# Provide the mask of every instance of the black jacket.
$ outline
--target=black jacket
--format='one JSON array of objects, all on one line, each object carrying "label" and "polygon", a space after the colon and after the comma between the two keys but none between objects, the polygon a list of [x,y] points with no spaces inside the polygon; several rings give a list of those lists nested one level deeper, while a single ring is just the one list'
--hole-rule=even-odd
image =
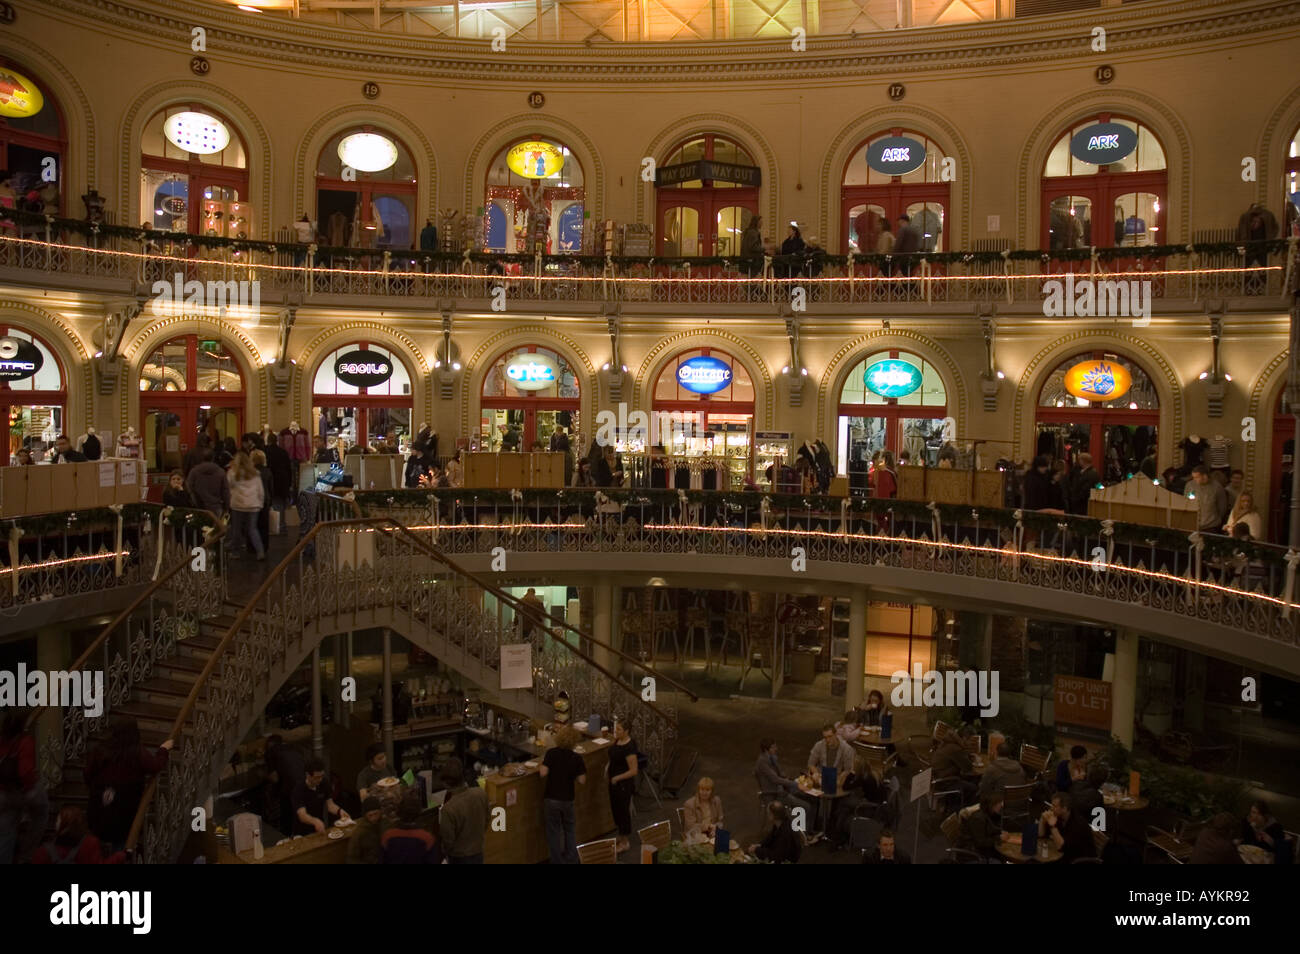
[{"label": "black jacket", "polygon": [[1060,488],[1054,483],[1050,472],[1042,473],[1035,469],[1031,469],[1025,476],[1024,509],[1029,510],[1054,509],[1064,509]]},{"label": "black jacket", "polygon": [[1082,469],[1076,465],[1070,472],[1068,479],[1068,497],[1065,509],[1071,514],[1086,514],[1091,490],[1102,480],[1096,468],[1090,466],[1086,469]]},{"label": "black jacket", "polygon": [[798,863],[802,848],[799,836],[793,831],[790,823],[786,821],[772,828],[754,853],[761,860],[779,863],[783,862]]},{"label": "black jacket", "polygon": [[267,466],[270,472],[272,481],[272,495],[277,499],[285,499],[291,496],[293,465],[287,451],[276,444],[268,444],[264,450],[267,460]]}]

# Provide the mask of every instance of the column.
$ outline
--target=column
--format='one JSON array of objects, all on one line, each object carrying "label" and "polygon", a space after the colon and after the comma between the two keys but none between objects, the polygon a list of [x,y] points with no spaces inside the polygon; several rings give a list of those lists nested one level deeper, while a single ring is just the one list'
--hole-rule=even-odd
[{"label": "column", "polygon": [[855,587],[850,595],[849,638],[846,687],[846,708],[856,708],[862,703],[864,695],[865,649],[866,639],[868,591],[867,587]]},{"label": "column", "polygon": [[1111,669],[1112,697],[1112,718],[1111,733],[1130,749],[1133,745],[1139,654],[1139,634],[1134,630],[1122,629],[1117,632],[1114,659]]},{"label": "column", "polygon": [[322,706],[322,678],[320,648],[319,643],[312,649],[311,664],[312,695],[311,700],[312,737],[312,751],[314,756],[321,757],[323,749]]},{"label": "column", "polygon": [[613,609],[611,603],[613,587],[599,580],[593,585],[593,611],[592,634],[594,638],[592,656],[598,664],[608,670],[612,670],[614,657],[610,651],[600,644],[612,645],[612,631]]},{"label": "column", "polygon": [[[622,588],[614,584],[608,586],[610,605],[610,636],[609,643],[614,649],[625,651],[622,627]],[[624,674],[625,664],[621,657],[611,654],[611,664],[609,668],[616,674]]]},{"label": "column", "polygon": [[347,645],[348,633],[339,633],[334,638],[334,662],[331,695],[335,702],[335,716],[333,722],[345,728],[350,726],[350,706],[343,702],[341,691],[343,677],[348,674],[346,666]]},{"label": "column", "polygon": [[382,640],[382,716],[381,727],[382,739],[390,766],[395,766],[393,746],[393,713],[391,632],[384,628]]}]

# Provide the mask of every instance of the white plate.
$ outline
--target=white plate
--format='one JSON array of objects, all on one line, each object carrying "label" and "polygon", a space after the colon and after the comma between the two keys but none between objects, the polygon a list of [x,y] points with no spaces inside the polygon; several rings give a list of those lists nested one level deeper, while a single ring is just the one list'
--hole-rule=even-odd
[{"label": "white plate", "polygon": [[532,769],[538,768],[540,763],[534,760],[531,760],[524,763],[525,767]]},{"label": "white plate", "polygon": [[344,832],[337,830],[329,832],[327,837],[332,840],[337,839],[344,837]]},{"label": "white plate", "polygon": [[604,738],[596,738],[591,740],[593,744],[598,745],[604,745],[611,744],[611,740]]},{"label": "white plate", "polygon": [[349,819],[339,819],[334,822],[334,828],[345,828],[356,824],[355,820]]}]

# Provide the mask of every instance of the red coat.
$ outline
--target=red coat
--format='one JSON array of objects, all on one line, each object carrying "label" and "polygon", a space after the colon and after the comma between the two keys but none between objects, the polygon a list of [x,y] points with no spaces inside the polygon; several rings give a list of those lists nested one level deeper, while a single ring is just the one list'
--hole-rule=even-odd
[{"label": "red coat", "polygon": [[308,461],[313,455],[311,437],[309,432],[300,429],[295,433],[286,427],[280,433],[278,443],[289,455],[291,460],[297,462]]}]

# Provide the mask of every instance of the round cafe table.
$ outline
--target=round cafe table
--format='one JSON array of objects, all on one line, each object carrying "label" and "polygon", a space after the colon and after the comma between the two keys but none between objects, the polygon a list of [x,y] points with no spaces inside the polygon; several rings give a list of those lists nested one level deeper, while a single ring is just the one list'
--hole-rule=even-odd
[{"label": "round cafe table", "polygon": [[1103,801],[1106,808],[1118,811],[1136,811],[1146,809],[1149,804],[1149,797],[1140,795],[1135,798],[1126,794],[1121,796],[1104,796]]},{"label": "round cafe table", "polygon": [[800,784],[799,788],[801,792],[811,797],[819,798],[821,820],[821,829],[816,834],[824,836],[826,827],[831,815],[833,801],[850,793],[841,789],[833,793],[829,793],[815,787]]},{"label": "round cafe table", "polygon": [[1244,864],[1270,864],[1274,863],[1274,858],[1273,853],[1262,847],[1255,845],[1243,845],[1238,845],[1238,851]]},{"label": "round cafe table", "polygon": [[[1058,861],[1063,857],[1063,853],[1051,842],[1050,837],[1039,838],[1038,850],[1035,854],[1027,856],[1021,853],[1021,844],[1017,842],[1008,843],[1000,842],[997,846],[998,853],[1010,863],[1014,864],[1034,862],[1041,863],[1050,863]],[[1044,844],[1048,847],[1048,855],[1044,858],[1040,853]]]}]

